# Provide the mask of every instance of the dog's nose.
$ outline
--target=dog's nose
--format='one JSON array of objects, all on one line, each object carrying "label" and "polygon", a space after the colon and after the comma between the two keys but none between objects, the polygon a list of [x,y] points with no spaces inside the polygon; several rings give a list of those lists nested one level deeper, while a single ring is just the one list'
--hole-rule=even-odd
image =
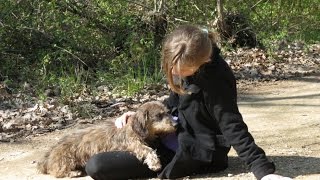
[{"label": "dog's nose", "polygon": [[173,126],[177,126],[179,122],[179,118],[176,116],[172,116],[171,120],[173,125]]}]

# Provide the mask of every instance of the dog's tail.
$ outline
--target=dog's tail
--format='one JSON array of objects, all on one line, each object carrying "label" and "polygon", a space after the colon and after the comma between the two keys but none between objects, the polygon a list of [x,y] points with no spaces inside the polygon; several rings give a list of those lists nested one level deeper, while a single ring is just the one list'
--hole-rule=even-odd
[{"label": "dog's tail", "polygon": [[44,157],[37,163],[37,168],[38,172],[42,173],[43,174],[48,174],[47,169],[48,171],[48,159],[49,153],[46,153]]}]

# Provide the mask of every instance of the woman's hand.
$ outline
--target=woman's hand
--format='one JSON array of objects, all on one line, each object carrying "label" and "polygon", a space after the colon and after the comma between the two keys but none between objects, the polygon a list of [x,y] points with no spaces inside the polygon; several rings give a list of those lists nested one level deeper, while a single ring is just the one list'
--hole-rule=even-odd
[{"label": "woman's hand", "polygon": [[115,120],[115,125],[117,128],[121,128],[125,126],[127,123],[128,118],[134,114],[135,114],[135,112],[129,111],[125,113]]},{"label": "woman's hand", "polygon": [[281,176],[281,175],[274,174],[270,174],[265,176],[260,180],[292,180],[292,178],[286,177]]}]

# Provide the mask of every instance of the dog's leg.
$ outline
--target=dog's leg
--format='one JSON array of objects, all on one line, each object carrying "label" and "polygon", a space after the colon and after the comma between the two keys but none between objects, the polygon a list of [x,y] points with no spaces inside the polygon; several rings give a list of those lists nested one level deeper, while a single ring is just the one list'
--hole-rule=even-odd
[{"label": "dog's leg", "polygon": [[146,157],[144,161],[144,163],[148,165],[149,169],[154,170],[152,171],[157,171],[161,169],[161,164],[160,160],[157,155],[155,150],[150,152],[149,152]]},{"label": "dog's leg", "polygon": [[70,171],[67,176],[68,177],[72,178],[75,177],[80,177],[85,175],[86,174],[82,171],[78,170],[73,170],[75,171]]},{"label": "dog's leg", "polygon": [[72,160],[70,161],[71,158],[67,157],[64,155],[59,154],[55,152],[54,151],[50,158],[48,166],[48,174],[50,174],[58,178],[67,177],[72,177],[72,172],[70,175],[70,173],[74,167]]},{"label": "dog's leg", "polygon": [[77,148],[71,140],[74,140],[71,138],[65,138],[64,140],[59,143],[50,150],[49,155],[47,158],[47,173],[59,178],[71,176],[74,176],[74,174],[69,172],[76,170],[77,164],[77,159],[75,155],[77,154]]},{"label": "dog's leg", "polygon": [[147,164],[149,169],[154,170],[152,171],[157,171],[161,169],[161,165],[160,158],[159,160],[157,153],[156,155],[156,151],[149,147],[143,144],[139,143],[133,143],[137,145],[133,147],[132,151],[137,158],[142,162],[145,164]]}]

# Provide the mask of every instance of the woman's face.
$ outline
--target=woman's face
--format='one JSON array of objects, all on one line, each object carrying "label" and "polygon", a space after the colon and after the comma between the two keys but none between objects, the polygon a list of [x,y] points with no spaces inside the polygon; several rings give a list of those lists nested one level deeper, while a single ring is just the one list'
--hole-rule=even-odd
[{"label": "woman's face", "polygon": [[[194,66],[180,65],[180,69],[179,69],[177,64],[173,66],[172,70],[172,74],[175,75],[182,77],[185,77],[193,75],[200,67],[202,65],[198,66]],[[202,64],[204,64],[210,61],[210,59],[209,59]]]},{"label": "woman's face", "polygon": [[174,65],[172,69],[172,74],[175,75],[182,77],[185,77],[193,75],[199,68],[199,67],[182,66],[180,66],[180,70],[177,65]]}]

